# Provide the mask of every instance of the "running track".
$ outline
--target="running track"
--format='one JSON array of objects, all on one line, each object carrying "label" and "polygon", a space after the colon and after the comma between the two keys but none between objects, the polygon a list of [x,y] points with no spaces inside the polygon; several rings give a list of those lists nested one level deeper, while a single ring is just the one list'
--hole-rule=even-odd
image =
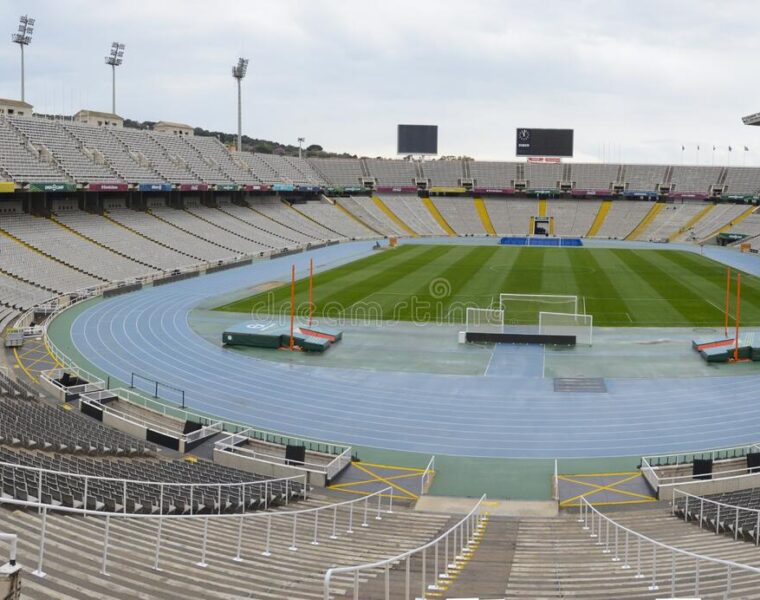
[{"label": "running track", "polygon": [[[185,390],[187,406],[266,429],[360,445],[436,454],[529,458],[631,456],[742,444],[760,439],[759,380],[753,377],[716,377],[693,380],[607,380],[608,394],[553,393],[551,380],[490,375],[486,377],[362,371],[292,365],[262,361],[211,344],[193,332],[188,323],[189,311],[203,301],[241,288],[288,277],[291,263],[304,270],[311,255],[321,268],[368,254],[372,243],[356,242],[216,273],[105,300],[85,310],[74,321],[71,332],[73,342],[84,358],[115,377],[128,381],[131,372],[139,372]],[[758,269],[743,256],[735,252],[724,255],[748,270]]]}]

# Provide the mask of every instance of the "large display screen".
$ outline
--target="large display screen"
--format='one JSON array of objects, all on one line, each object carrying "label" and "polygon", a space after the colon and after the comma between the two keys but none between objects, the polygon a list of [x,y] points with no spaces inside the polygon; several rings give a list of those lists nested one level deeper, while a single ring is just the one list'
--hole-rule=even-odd
[{"label": "large display screen", "polygon": [[438,152],[438,125],[418,125],[398,124],[397,149],[398,154],[431,154],[436,155]]},{"label": "large display screen", "polygon": [[520,128],[516,129],[516,156],[540,156],[573,157],[573,139],[574,131],[570,129],[553,129]]}]

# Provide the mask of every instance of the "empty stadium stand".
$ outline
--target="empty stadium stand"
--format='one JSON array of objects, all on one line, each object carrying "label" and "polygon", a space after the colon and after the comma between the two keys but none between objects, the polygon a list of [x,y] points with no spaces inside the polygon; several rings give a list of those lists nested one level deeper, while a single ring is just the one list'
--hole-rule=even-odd
[{"label": "empty stadium stand", "polygon": [[446,233],[433,217],[417,196],[407,196],[382,194],[382,202],[404,223],[413,231],[420,235],[446,235]]},{"label": "empty stadium stand", "polygon": [[[168,600],[185,600],[189,594],[209,599],[239,597],[305,600],[322,598],[323,574],[330,566],[355,562],[371,562],[396,553],[401,549],[415,547],[434,537],[447,522],[448,517],[395,509],[387,514],[387,500],[378,514],[376,497],[356,499],[349,504],[336,504],[334,497],[320,496],[299,503],[296,510],[282,508],[241,516],[142,515],[110,519],[108,523],[108,545],[105,563],[103,559],[105,519],[92,514],[86,517],[54,511],[45,514],[45,544],[41,555],[39,542],[43,516],[34,511],[0,510],[0,529],[19,533],[19,563],[33,565],[45,573],[44,580],[29,574],[24,581],[24,591],[42,600],[103,597],[129,599],[162,597]],[[338,593],[349,585],[350,579],[345,577],[337,579]],[[375,569],[368,577],[378,576],[383,572]]]},{"label": "empty stadium stand", "polygon": [[[593,533],[576,520],[579,515],[569,513],[554,519],[520,519],[515,549],[505,598],[643,598],[682,597],[723,598],[730,587],[730,597],[755,598],[759,574],[738,569],[732,570],[730,586],[726,585],[726,566],[701,560],[697,581],[695,560],[683,555],[676,555],[662,545],[654,555],[652,544],[643,542],[639,553],[637,537],[604,525]],[[683,523],[671,516],[669,508],[660,505],[655,508],[606,512],[605,516],[629,530],[665,545],[696,554],[752,567],[760,565],[756,550],[753,546],[705,531],[694,530],[687,534]],[[611,536],[605,539],[606,530]]]}]

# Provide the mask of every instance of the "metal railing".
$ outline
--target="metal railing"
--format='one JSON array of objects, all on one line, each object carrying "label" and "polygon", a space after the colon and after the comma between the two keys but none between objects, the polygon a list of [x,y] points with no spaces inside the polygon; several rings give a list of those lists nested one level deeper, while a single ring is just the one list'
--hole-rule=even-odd
[{"label": "metal railing", "polygon": [[[261,438],[255,435],[255,430],[247,429],[230,435],[215,442],[214,446],[216,450],[229,452],[238,456],[265,463],[279,465],[287,464],[285,456],[240,446],[251,441],[261,441]],[[324,474],[328,481],[342,471],[351,461],[351,448],[324,444],[326,450],[331,450],[328,455],[341,450],[339,454],[327,462],[321,462],[305,461],[301,463],[287,465],[295,469]],[[298,438],[288,438],[288,442],[293,441],[298,442]],[[303,445],[309,450],[311,449],[304,444],[297,445]]]},{"label": "metal railing", "polygon": [[[725,525],[733,525],[733,534],[734,540],[738,540],[738,535],[740,523],[751,521],[753,525],[753,536],[755,545],[760,545],[760,510],[741,506],[724,503],[700,496],[695,495],[676,488],[673,492],[673,497],[671,501],[671,513],[677,517],[678,496],[682,497],[684,501],[683,506],[683,515],[684,521],[689,521],[689,510],[690,504],[693,512],[698,510],[699,514],[698,520],[700,529],[704,529],[705,517],[705,507],[715,507],[715,533],[720,534],[721,514],[723,514]],[[728,529],[724,524],[724,532]]]},{"label": "metal railing", "polygon": [[[642,457],[641,462],[641,473],[653,489],[658,490],[662,486],[684,485],[704,481],[699,479],[694,479],[692,472],[681,475],[672,475],[662,471],[668,469],[672,470],[691,465],[694,459],[706,459],[729,462],[740,459],[752,452],[760,452],[760,444],[752,443],[746,445],[700,451],[669,454],[665,455]],[[731,478],[747,476],[751,474],[746,467],[735,469],[713,470],[713,478]]]},{"label": "metal railing", "polygon": [[[0,504],[37,510],[40,514],[39,542],[36,568],[32,573],[40,578],[45,576],[44,566],[48,515],[52,513],[86,516],[90,519],[98,518],[103,521],[103,535],[100,573],[108,575],[109,552],[121,544],[130,544],[129,540],[110,537],[110,523],[115,519],[124,521],[143,520],[157,523],[155,538],[152,538],[153,568],[160,571],[160,565],[165,523],[202,522],[204,532],[197,539],[200,560],[195,564],[199,567],[206,567],[210,523],[217,523],[226,519],[237,522],[237,533],[226,547],[235,551],[232,561],[244,561],[243,546],[246,530],[264,538],[264,549],[261,555],[268,557],[272,555],[274,547],[278,542],[288,544],[287,551],[298,552],[297,539],[300,532],[309,531],[310,545],[317,546],[324,537],[332,540],[339,539],[338,516],[340,511],[347,513],[348,526],[344,533],[353,535],[355,526],[360,529],[369,528],[372,520],[383,521],[383,514],[393,514],[393,487],[388,487],[366,496],[338,503],[292,511],[274,511],[211,515],[186,515],[95,513],[83,509],[51,505],[0,497]],[[272,523],[285,523],[290,535],[286,537],[282,535],[272,536]]]},{"label": "metal railing", "polygon": [[420,496],[425,495],[430,486],[435,475],[435,456],[433,455],[427,465],[420,478]]},{"label": "metal railing", "polygon": [[12,566],[16,565],[17,556],[18,536],[14,534],[0,532],[0,541],[9,542],[9,559],[8,563]]},{"label": "metal railing", "polygon": [[[440,536],[424,545],[393,557],[372,563],[327,569],[324,578],[323,599],[327,600],[331,598],[332,580],[336,575],[353,574],[352,592],[354,600],[360,600],[360,574],[367,571],[383,569],[383,587],[385,600],[390,600],[391,579],[391,567],[404,561],[403,579],[404,599],[409,600],[413,598],[426,598],[429,591],[438,591],[443,589],[438,583],[449,578],[453,569],[458,567],[458,563],[468,554],[484,525],[482,506],[486,498],[485,493],[467,515]],[[420,575],[417,589],[420,593],[412,591],[411,563],[412,557],[420,557]],[[432,548],[432,562],[428,556],[428,552]]]},{"label": "metal railing", "polygon": [[[213,497],[217,503],[217,515],[223,512],[223,496],[232,495],[241,498],[241,505],[244,512],[247,499],[264,498],[263,508],[267,508],[270,503],[271,495],[276,486],[285,488],[285,503],[288,505],[292,491],[300,490],[305,499],[308,494],[308,482],[305,474],[273,479],[263,479],[254,481],[222,483],[185,483],[159,482],[82,474],[4,462],[0,462],[0,469],[9,474],[14,480],[27,481],[27,493],[31,495],[35,492],[40,504],[48,505],[40,501],[46,489],[46,482],[57,487],[65,486],[70,489],[73,503],[79,503],[85,514],[102,514],[108,512],[99,508],[92,508],[93,492],[93,485],[101,484],[114,490],[118,488],[122,507],[121,511],[109,511],[113,514],[130,514],[127,510],[127,503],[135,496],[143,499],[151,496],[158,499],[157,510],[162,513],[174,495],[182,494],[189,499],[189,514],[194,514],[196,500]],[[74,490],[82,490],[79,497],[74,496]],[[31,485],[27,474],[33,473]],[[1,497],[0,503],[5,502]]]},{"label": "metal railing", "polygon": [[[749,574],[755,587],[760,586],[760,568],[698,554],[657,541],[617,523],[593,507],[586,498],[581,498],[578,520],[584,531],[589,531],[589,537],[596,540],[595,545],[603,547],[602,554],[611,555],[611,562],[620,563],[619,568],[633,571],[635,579],[649,579],[648,591],[659,591],[661,582],[668,584],[671,597],[675,597],[677,586],[686,587],[696,597],[700,597],[700,583],[709,581],[711,588],[723,581],[723,598],[729,598],[736,574]],[[677,557],[682,561],[677,564]],[[684,590],[678,592],[683,596]]]}]

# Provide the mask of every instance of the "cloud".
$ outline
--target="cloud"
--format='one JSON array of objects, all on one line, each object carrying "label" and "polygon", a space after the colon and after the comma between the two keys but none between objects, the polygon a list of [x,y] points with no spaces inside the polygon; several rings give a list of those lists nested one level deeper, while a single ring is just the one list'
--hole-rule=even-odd
[{"label": "cloud", "polygon": [[[0,22],[12,33],[20,13],[38,18],[34,39],[27,52],[27,97],[40,111],[73,112],[81,108],[110,108],[110,74],[102,59],[115,39],[127,45],[124,65],[117,70],[118,112],[134,119],[181,121],[211,129],[236,130],[235,85],[229,71],[239,55],[251,58],[249,73],[243,84],[245,133],[289,143],[302,136],[329,149],[371,156],[395,154],[395,125],[399,122],[438,123],[440,130],[440,151],[446,154],[466,154],[485,159],[513,159],[515,128],[522,126],[573,127],[576,131],[576,158],[585,160],[622,159],[632,162],[695,162],[697,143],[703,148],[750,145],[760,133],[741,124],[740,116],[759,110],[760,86],[753,74],[759,44],[752,25],[760,18],[760,5],[749,0],[722,2],[715,0],[630,1],[620,0],[546,0],[540,3],[488,0],[463,3],[450,0],[387,0],[381,3],[364,0],[223,0],[215,3],[197,0],[133,1],[115,4],[86,0],[7,0],[0,7]],[[0,45],[0,96],[18,97],[18,48],[10,43]],[[758,163],[760,155],[751,152],[748,161]],[[715,162],[728,160],[725,149]],[[682,143],[692,150],[682,154]]]}]

